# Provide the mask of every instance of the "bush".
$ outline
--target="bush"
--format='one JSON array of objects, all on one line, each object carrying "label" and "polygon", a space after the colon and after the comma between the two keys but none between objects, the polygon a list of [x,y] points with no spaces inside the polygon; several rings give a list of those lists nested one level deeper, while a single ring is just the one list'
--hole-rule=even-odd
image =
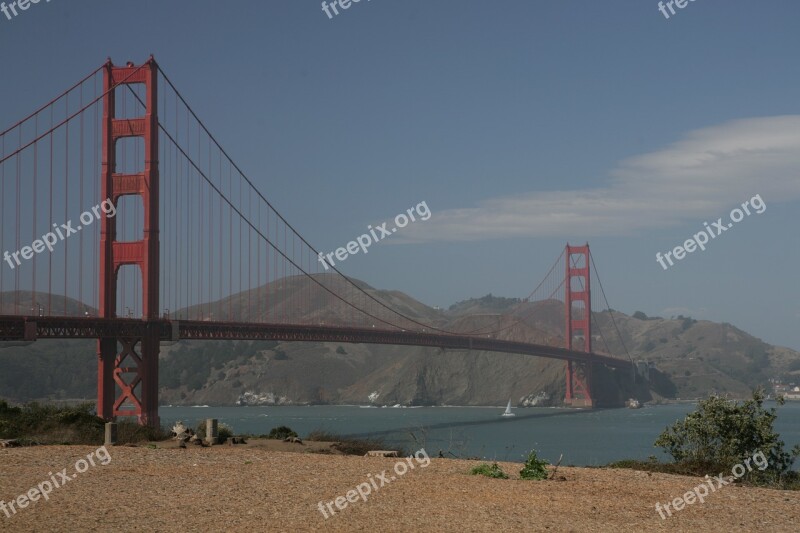
[{"label": "bush", "polygon": [[763,471],[755,469],[746,473],[743,478],[757,484],[786,486],[796,482],[797,474],[790,471],[793,463],[800,454],[800,445],[794,447],[790,453],[785,451],[783,442],[772,426],[777,416],[776,409],[763,409],[764,391],[755,390],[751,399],[739,402],[714,396],[700,402],[696,410],[666,429],[656,440],[655,445],[663,448],[674,460],[701,475],[711,473],[730,471],[732,467],[745,461],[761,451],[766,457],[769,465]]},{"label": "bush", "polygon": [[496,462],[491,465],[485,463],[481,463],[471,469],[470,474],[473,475],[482,475],[486,477],[494,478],[499,479],[508,479],[509,477]]},{"label": "bush", "polygon": [[626,459],[609,463],[603,468],[609,468],[630,469],[642,471],[664,473],[678,475],[692,476],[699,475],[698,470],[691,465],[680,463],[662,463],[654,456],[650,456],[647,461],[639,460]]},{"label": "bush", "polygon": [[306,440],[321,442],[340,442],[344,439],[340,435],[334,434],[320,429],[311,431],[306,437]]},{"label": "bush", "polygon": [[[95,415],[95,404],[89,403],[67,406],[41,405],[35,402],[21,407],[11,407],[4,401],[0,400],[0,438],[5,439],[15,438],[26,444],[85,444],[96,445],[104,442],[104,429],[105,421]],[[162,428],[152,428],[138,425],[133,419],[120,418],[117,422],[117,443],[121,444],[165,440],[170,437],[168,432]]]},{"label": "bush", "polygon": [[4,401],[0,401],[0,438],[8,439],[15,438],[26,442],[42,444],[100,444],[104,438],[104,421],[94,413],[95,406],[90,403],[60,407],[52,405],[41,405],[37,403],[31,403],[21,407],[11,407]]},{"label": "bush", "polygon": [[549,463],[545,460],[542,460],[538,458],[535,450],[531,450],[529,454],[522,470],[520,470],[520,475],[521,479],[534,480],[543,480],[547,478],[547,471],[546,467]]},{"label": "bush", "polygon": [[334,448],[346,455],[355,455],[364,456],[368,451],[375,450],[397,450],[401,457],[409,455],[403,448],[399,448],[387,443],[382,438],[361,438],[345,437],[322,430],[314,430],[307,435],[306,440],[321,442],[335,442],[340,443]]},{"label": "bush", "polygon": [[167,440],[171,438],[171,432],[162,427],[154,428],[147,426],[141,426],[135,420],[129,419],[126,419],[117,421],[117,444],[133,444],[142,442],[161,441]]},{"label": "bush", "polygon": [[282,440],[288,437],[298,437],[298,434],[286,426],[281,426],[272,429],[266,438],[271,439],[275,439]]},{"label": "bush", "polygon": [[[223,443],[227,441],[228,438],[234,436],[234,432],[232,427],[224,423],[218,423],[217,434],[217,438],[219,443]],[[206,438],[206,421],[204,420],[199,423],[197,427],[196,432],[199,438],[204,439]]]},{"label": "bush", "polygon": [[227,439],[234,436],[234,432],[232,428],[226,424],[220,423],[218,427],[218,440],[222,443],[227,441]]}]

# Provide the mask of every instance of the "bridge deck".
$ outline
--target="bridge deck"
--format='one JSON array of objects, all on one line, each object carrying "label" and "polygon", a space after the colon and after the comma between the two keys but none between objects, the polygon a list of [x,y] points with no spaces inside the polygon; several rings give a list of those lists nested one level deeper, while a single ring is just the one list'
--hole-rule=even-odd
[{"label": "bridge deck", "polygon": [[121,338],[139,337],[156,329],[162,341],[193,340],[260,340],[357,343],[418,346],[511,353],[558,359],[601,364],[615,368],[629,369],[631,362],[602,354],[580,352],[557,347],[484,337],[411,331],[397,331],[374,328],[357,328],[287,324],[264,324],[202,321],[179,321],[162,319],[150,321],[131,319],[107,319],[74,317],[0,316],[0,341],[34,341],[38,339]]}]

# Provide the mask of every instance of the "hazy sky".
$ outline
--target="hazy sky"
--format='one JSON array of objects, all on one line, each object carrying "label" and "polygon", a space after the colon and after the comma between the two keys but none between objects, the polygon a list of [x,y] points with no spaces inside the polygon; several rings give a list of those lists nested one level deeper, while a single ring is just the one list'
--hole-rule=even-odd
[{"label": "hazy sky", "polygon": [[[800,5],[796,0],[696,0],[666,20],[653,0],[603,2],[519,0],[363,0],[330,19],[316,0],[221,1],[147,1],[54,0],[31,5],[10,20],[0,13],[1,62],[0,127],[11,124],[111,58],[118,64],[143,62],[151,53],[237,162],[282,213],[319,250],[334,250],[364,232],[368,224],[385,220],[425,200],[434,215],[341,264],[344,272],[380,288],[402,290],[430,305],[447,306],[459,300],[483,295],[524,296],[538,283],[567,242],[590,243],[612,307],[630,313],[640,309],[650,315],[685,314],[733,324],[769,342],[800,349],[800,291],[793,275],[800,259],[797,210],[800,199],[800,33],[797,29]],[[757,194],[766,205],[665,271],[655,259],[705,228]]]}]

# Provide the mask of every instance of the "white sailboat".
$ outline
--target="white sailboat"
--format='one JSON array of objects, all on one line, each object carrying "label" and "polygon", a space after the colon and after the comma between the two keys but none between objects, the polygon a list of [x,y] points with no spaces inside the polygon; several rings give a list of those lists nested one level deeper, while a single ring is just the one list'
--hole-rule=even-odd
[{"label": "white sailboat", "polygon": [[515,416],[515,414],[511,412],[511,401],[509,398],[509,401],[505,410],[502,414],[501,416],[506,417],[511,417]]}]

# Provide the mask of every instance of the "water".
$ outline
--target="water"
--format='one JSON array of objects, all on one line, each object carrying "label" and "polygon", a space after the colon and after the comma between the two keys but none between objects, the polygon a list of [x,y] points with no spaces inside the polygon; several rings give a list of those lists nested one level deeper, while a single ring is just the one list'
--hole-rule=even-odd
[{"label": "water", "polygon": [[[535,448],[540,456],[554,463],[563,452],[563,465],[601,465],[624,459],[646,459],[651,455],[662,457],[661,450],[652,445],[664,428],[696,408],[692,403],[630,409],[586,410],[546,408],[516,408],[514,418],[499,417],[504,407],[363,408],[354,406],[202,407],[161,407],[159,411],[163,425],[170,425],[178,419],[193,427],[206,418],[216,418],[232,427],[236,433],[253,434],[267,434],[271,428],[283,425],[288,426],[303,436],[316,428],[347,436],[381,436],[388,443],[413,451],[423,446],[432,457],[448,450],[461,457],[470,456],[507,461],[521,461],[531,448]],[[778,408],[777,429],[788,448],[800,442],[800,402],[790,402]],[[768,408],[775,404],[766,402]]]}]

